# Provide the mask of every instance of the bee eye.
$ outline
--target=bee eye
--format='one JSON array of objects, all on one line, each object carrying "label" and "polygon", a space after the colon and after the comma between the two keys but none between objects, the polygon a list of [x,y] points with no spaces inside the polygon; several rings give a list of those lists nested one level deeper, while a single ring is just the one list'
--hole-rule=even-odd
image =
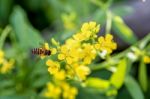
[{"label": "bee eye", "polygon": [[49,50],[45,50],[45,55],[50,55],[50,54]]},{"label": "bee eye", "polygon": [[52,54],[51,53],[50,49],[48,52],[48,55]]}]

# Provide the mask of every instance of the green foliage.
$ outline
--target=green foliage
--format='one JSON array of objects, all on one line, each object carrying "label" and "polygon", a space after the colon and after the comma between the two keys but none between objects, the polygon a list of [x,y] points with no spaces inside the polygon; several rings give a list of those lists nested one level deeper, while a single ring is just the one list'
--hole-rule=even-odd
[{"label": "green foliage", "polygon": [[125,85],[127,89],[130,93],[130,95],[131,95],[133,99],[144,99],[144,96],[140,88],[140,87],[134,78],[130,76],[127,76],[125,80]]},{"label": "green foliage", "polygon": [[107,89],[110,85],[110,82],[108,80],[104,80],[99,78],[94,78],[90,77],[92,78],[88,78],[86,82],[86,85],[89,87],[95,88],[100,90],[101,89],[105,89],[103,90]]},{"label": "green foliage", "polygon": [[[84,99],[92,99],[90,98],[97,99],[109,99],[109,98],[102,94],[101,93],[89,88],[81,88],[78,96],[77,95],[77,99],[82,99],[84,96]],[[113,98],[112,97],[112,99],[113,99]]]},{"label": "green foliage", "polygon": [[114,26],[115,32],[116,34],[126,42],[130,44],[134,44],[137,40],[137,39],[132,30],[126,25],[121,17],[117,16],[116,15],[113,19]]},{"label": "green foliage", "polygon": [[[113,2],[113,0],[51,0],[0,0],[0,50],[3,50],[5,53],[5,58],[9,60],[14,59],[15,61],[14,68],[9,73],[5,74],[0,74],[0,99],[43,99],[42,94],[45,90],[47,82],[52,81],[52,77],[49,74],[45,65],[46,58],[42,60],[38,57],[31,55],[30,50],[32,48],[36,48],[40,47],[39,43],[44,42],[45,38],[49,40],[53,37],[61,43],[64,43],[67,38],[73,35],[73,33],[80,31],[78,28],[83,22],[88,21],[95,21],[105,28],[105,33],[111,33],[111,29],[120,38],[127,43],[131,45],[131,47],[124,51],[120,53],[116,52],[114,56],[106,56],[105,60],[100,60],[99,55],[90,67],[91,69],[91,73],[86,81],[82,82],[70,81],[68,78],[68,82],[76,86],[79,90],[77,97],[77,99],[118,99],[128,99],[128,97],[132,97],[132,99],[149,99],[150,95],[146,97],[145,93],[149,93],[150,87],[149,82],[150,84],[149,75],[147,72],[147,65],[143,62],[142,57],[145,55],[150,55],[149,51],[150,47],[149,43],[150,41],[150,35],[148,35],[138,42],[138,40],[132,29],[123,21],[122,17],[129,14],[133,12],[132,7],[126,6],[121,6],[110,8]],[[71,30],[66,30],[64,27],[64,23],[62,19],[62,14],[69,14],[73,12],[77,15],[74,21],[75,27]],[[133,57],[128,57],[128,53],[131,53],[137,57],[137,59],[133,61],[130,59]],[[133,66],[139,62],[138,72],[136,72],[137,68]],[[138,79],[134,77],[134,73],[137,73]],[[138,49],[138,53],[133,49],[134,48]],[[43,28],[36,28],[40,26]],[[0,59],[1,62],[1,56]]]},{"label": "green foliage", "polygon": [[37,47],[39,44],[39,42],[43,42],[43,40],[39,34],[39,32],[31,26],[27,19],[27,17],[24,11],[18,6],[17,5],[14,9],[10,19],[10,21],[14,30],[16,36],[22,49],[25,49],[26,50],[30,48]]},{"label": "green foliage", "polygon": [[138,76],[141,87],[143,90],[143,91],[147,91],[148,87],[148,81],[147,72],[147,68],[145,64],[141,61],[139,68],[139,75]]},{"label": "green foliage", "polygon": [[119,88],[123,85],[126,73],[127,64],[126,59],[122,59],[122,61],[121,59],[118,65],[117,70],[115,73],[114,72],[110,80],[111,84],[114,85],[117,89],[121,89]]}]

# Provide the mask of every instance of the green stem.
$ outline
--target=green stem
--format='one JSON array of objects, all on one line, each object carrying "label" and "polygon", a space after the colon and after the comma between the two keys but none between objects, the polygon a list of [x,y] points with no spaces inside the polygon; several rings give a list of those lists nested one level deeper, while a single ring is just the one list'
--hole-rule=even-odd
[{"label": "green stem", "polygon": [[106,24],[106,31],[105,29],[106,34],[111,32],[112,20],[112,15],[111,11],[108,10],[106,13],[107,17]]},{"label": "green stem", "polygon": [[112,62],[105,61],[99,64],[95,64],[91,66],[90,65],[91,70],[99,70],[109,67],[110,65],[114,65],[118,63],[119,59],[123,58],[124,57],[125,57],[128,52],[132,51],[132,47],[138,47],[142,44],[144,43],[142,42],[147,42],[143,44],[146,44],[142,46],[144,46],[145,49],[147,43],[150,42],[150,34],[149,34],[145,37],[143,38],[145,39],[143,39],[135,44],[135,45],[132,46],[126,50],[116,55],[111,58]]},{"label": "green stem", "polygon": [[101,8],[99,9],[101,9],[105,12],[107,17],[106,24],[106,28],[105,32],[108,33],[112,32],[111,31],[112,21],[112,14],[110,10],[109,9],[109,8],[111,5],[113,1],[114,0],[108,0],[108,2],[104,3],[102,1],[98,0],[92,0],[90,1]]},{"label": "green stem", "polygon": [[105,5],[105,8],[108,9],[109,9],[110,5],[111,6],[113,2],[113,0],[108,0]]},{"label": "green stem", "polygon": [[0,37],[0,49],[2,49],[4,42],[7,36],[10,32],[11,31],[11,27],[9,26],[7,26],[3,31]]}]

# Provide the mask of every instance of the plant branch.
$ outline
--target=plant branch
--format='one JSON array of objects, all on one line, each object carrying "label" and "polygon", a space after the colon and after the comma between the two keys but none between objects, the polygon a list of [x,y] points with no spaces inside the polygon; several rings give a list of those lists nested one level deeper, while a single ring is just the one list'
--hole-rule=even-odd
[{"label": "plant branch", "polygon": [[147,43],[150,42],[150,34],[147,35],[147,36],[143,38],[143,39],[132,46],[130,47],[126,50],[116,55],[111,58],[112,62],[105,61],[99,64],[94,64],[90,66],[91,70],[100,70],[108,67],[114,65],[118,63],[119,59],[125,57],[128,52],[132,51],[133,46],[134,47],[138,47],[138,49],[141,45],[142,44],[146,44],[141,46],[144,46],[145,49]]},{"label": "plant branch", "polygon": [[112,20],[112,15],[111,11],[108,10],[106,13],[107,17],[106,24],[106,31],[105,29],[106,34],[111,32]]},{"label": "plant branch", "polygon": [[2,32],[1,36],[0,37],[0,49],[2,49],[4,42],[7,36],[10,32],[12,30],[10,26],[7,26]]}]

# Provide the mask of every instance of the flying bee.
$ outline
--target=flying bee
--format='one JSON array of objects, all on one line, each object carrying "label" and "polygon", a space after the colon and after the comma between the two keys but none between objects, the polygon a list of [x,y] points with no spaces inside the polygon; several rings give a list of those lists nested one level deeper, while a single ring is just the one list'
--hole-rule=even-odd
[{"label": "flying bee", "polygon": [[47,50],[44,46],[40,48],[36,48],[32,49],[32,54],[40,55],[40,56],[44,55],[47,56],[51,55],[51,52],[48,48]]}]

